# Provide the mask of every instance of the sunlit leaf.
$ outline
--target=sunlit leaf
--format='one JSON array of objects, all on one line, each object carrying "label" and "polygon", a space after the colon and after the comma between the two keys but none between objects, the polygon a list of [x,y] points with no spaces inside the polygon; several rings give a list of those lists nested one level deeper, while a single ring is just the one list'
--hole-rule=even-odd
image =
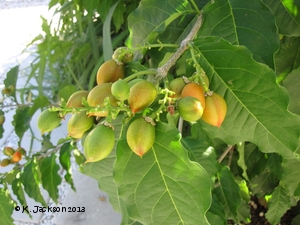
[{"label": "sunlit leaf", "polygon": [[261,1],[255,0],[248,1],[244,0],[219,0],[203,8],[203,24],[199,32],[199,36],[217,36],[222,37],[235,45],[244,45],[253,53],[254,57],[257,61],[264,62],[272,68],[274,68],[273,54],[279,49],[279,37],[278,35],[274,17],[272,13]]},{"label": "sunlit leaf", "polygon": [[19,138],[21,139],[26,131],[27,131],[30,125],[30,123],[31,117],[29,113],[30,111],[30,107],[28,106],[25,106],[17,108],[15,115],[13,116],[14,120],[13,119],[12,123],[15,129],[15,131]]},{"label": "sunlit leaf", "polygon": [[60,149],[59,159],[60,163],[65,171],[66,171],[66,173],[64,177],[66,181],[66,182],[70,184],[72,189],[75,191],[76,189],[74,185],[72,174],[71,159],[71,153],[72,147],[70,143],[70,142],[63,144],[61,148]]},{"label": "sunlit leaf", "polygon": [[200,55],[199,62],[211,81],[210,89],[224,97],[227,104],[227,114],[225,120],[220,128],[214,127],[202,122],[201,123],[205,130],[215,137],[219,138],[230,144],[234,144],[243,141],[249,141],[257,145],[262,152],[275,152],[286,158],[293,158],[296,150],[300,144],[299,133],[300,135],[300,117],[290,113],[287,109],[289,103],[289,99],[286,91],[276,83],[274,72],[268,67],[253,60],[249,51],[245,47],[239,46],[234,46],[222,39],[214,38],[199,38],[194,41]]},{"label": "sunlit leaf", "polygon": [[60,168],[58,164],[56,162],[56,156],[54,153],[49,156],[42,159],[42,161],[40,165],[41,179],[43,188],[49,193],[49,196],[53,199],[55,203],[58,203],[58,198],[59,196],[58,191],[58,187],[62,180],[58,172]]},{"label": "sunlit leaf", "polygon": [[1,216],[0,225],[14,225],[13,220],[11,216],[13,212],[14,208],[14,205],[12,201],[10,196],[8,196],[8,191],[4,189],[1,188],[0,191],[0,214]]},{"label": "sunlit leaf", "polygon": [[205,170],[198,164],[189,160],[186,150],[180,145],[180,136],[177,129],[171,126],[161,123],[156,123],[156,138],[155,143],[151,150],[141,158],[131,151],[125,139],[120,140],[117,147],[117,158],[114,170],[114,177],[117,184],[119,197],[124,200],[128,214],[131,218],[143,224],[153,224],[157,225],[162,224],[208,224],[205,214],[211,203],[211,195],[210,190],[211,186],[209,177]]}]

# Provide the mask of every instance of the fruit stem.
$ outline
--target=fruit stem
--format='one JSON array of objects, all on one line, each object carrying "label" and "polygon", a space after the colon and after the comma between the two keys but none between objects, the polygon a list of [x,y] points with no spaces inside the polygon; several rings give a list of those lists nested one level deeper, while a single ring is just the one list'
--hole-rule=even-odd
[{"label": "fruit stem", "polygon": [[191,43],[187,44],[189,45],[189,49],[193,60],[195,69],[196,69],[196,74],[199,76],[197,76],[200,80],[200,82],[203,88],[205,93],[211,92],[210,91],[210,90],[206,84],[204,78],[203,80],[203,76],[201,75],[204,71],[203,70],[199,64],[196,58],[194,49],[192,44]]},{"label": "fruit stem", "polygon": [[153,74],[153,75],[157,74],[157,70],[155,69],[150,69],[142,71],[141,71],[134,73],[131,75],[125,78],[124,81],[128,82],[137,77],[143,75],[147,74],[148,75]]},{"label": "fruit stem", "polygon": [[158,44],[148,44],[138,47],[131,49],[134,51],[140,50],[143,49],[160,48],[158,49],[160,50],[167,47],[177,48],[180,46],[177,44],[165,44],[161,42],[158,39]]},{"label": "fruit stem", "polygon": [[201,15],[199,14],[201,13],[197,5],[194,0],[190,0],[191,3],[197,12],[197,14]]}]

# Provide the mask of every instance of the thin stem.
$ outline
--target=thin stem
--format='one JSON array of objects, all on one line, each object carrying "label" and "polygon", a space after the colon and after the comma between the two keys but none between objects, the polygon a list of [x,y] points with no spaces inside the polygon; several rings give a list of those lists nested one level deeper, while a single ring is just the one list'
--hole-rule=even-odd
[{"label": "thin stem", "polygon": [[193,40],[201,26],[202,22],[202,12],[198,17],[195,23],[190,32],[187,36],[181,43],[180,47],[177,50],[170,58],[166,63],[165,65],[159,68],[158,69],[158,73],[156,77],[157,82],[166,77],[168,72],[170,69],[176,62],[188,47],[188,43]]},{"label": "thin stem", "polygon": [[194,0],[190,0],[190,1],[194,8],[197,12],[197,14],[200,14],[201,13],[197,5]]},{"label": "thin stem", "polygon": [[141,75],[149,74],[153,74],[153,75],[157,74],[157,70],[153,69],[147,69],[149,70],[140,71],[135,73],[124,79],[124,81],[128,82],[137,77]]},{"label": "thin stem", "polygon": [[227,148],[219,158],[218,161],[220,164],[225,157],[234,147],[234,146],[229,145]]}]

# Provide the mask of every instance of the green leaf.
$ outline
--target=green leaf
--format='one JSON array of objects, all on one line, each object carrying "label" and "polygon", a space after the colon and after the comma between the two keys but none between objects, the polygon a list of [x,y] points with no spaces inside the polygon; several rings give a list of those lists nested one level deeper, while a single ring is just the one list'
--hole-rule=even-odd
[{"label": "green leaf", "polygon": [[143,0],[138,7],[129,15],[128,20],[128,26],[130,31],[130,35],[127,41],[127,45],[130,47],[136,47],[148,43],[152,43],[159,33],[164,32],[167,26],[177,18],[185,14],[191,10],[190,4],[185,0],[167,0],[163,1],[157,0]]},{"label": "green leaf", "polygon": [[11,94],[11,95],[16,101],[16,94],[15,90],[18,77],[19,70],[19,66],[16,66],[12,68],[7,72],[6,77],[3,82],[6,88],[8,88],[13,87],[14,91]]},{"label": "green leaf", "polygon": [[61,183],[62,179],[61,178],[58,174],[58,172],[60,168],[58,164],[56,162],[56,156],[53,152],[49,157],[43,158],[40,165],[40,168],[42,184],[43,188],[49,193],[49,195],[57,205],[58,203],[58,198],[59,196],[58,191],[58,187]]},{"label": "green leaf", "polygon": [[224,97],[227,104],[227,114],[221,128],[214,127],[202,122],[201,123],[205,130],[213,137],[222,139],[230,145],[245,141],[249,141],[257,145],[262,152],[270,153],[275,152],[286,158],[291,158],[295,157],[295,152],[300,144],[299,134],[300,132],[300,117],[290,113],[287,109],[288,107],[289,99],[286,91],[276,83],[274,71],[265,65],[258,63],[252,59],[251,53],[244,46],[234,46],[222,39],[214,38],[198,38],[193,42],[198,48],[198,53],[200,54],[199,63],[211,80],[210,89]]},{"label": "green leaf", "polygon": [[300,179],[299,181],[300,173],[300,161],[297,159],[285,159],[283,162],[282,166],[283,168],[283,172],[281,180],[291,196],[294,196],[298,188],[298,192],[299,192],[300,188]]},{"label": "green leaf", "polygon": [[35,159],[34,159],[29,162],[29,163],[25,165],[24,169],[20,176],[20,180],[24,187],[25,192],[27,193],[29,197],[34,199],[35,201],[39,202],[44,206],[46,206],[46,203],[41,193],[40,188],[40,184],[39,169]]},{"label": "green leaf", "polygon": [[[28,205],[26,201],[25,195],[22,184],[19,179],[14,179],[12,183],[12,188],[14,195],[16,195],[19,202],[21,206],[26,206]],[[31,219],[32,217],[32,215],[26,211],[27,215],[28,213]]]},{"label": "green leaf", "polygon": [[112,4],[112,0],[100,1],[100,2],[97,0],[95,0],[99,2],[98,13],[99,11],[100,16],[103,21],[105,20],[110,9]]},{"label": "green leaf", "polygon": [[49,105],[49,101],[47,97],[45,96],[39,96],[41,95],[37,96],[33,102],[33,105],[28,112],[28,114],[31,118],[37,110],[47,106]]},{"label": "green leaf", "polygon": [[219,0],[203,8],[203,24],[199,32],[198,36],[218,36],[223,38],[235,45],[244,45],[252,52],[256,60],[265,63],[272,68],[274,68],[273,54],[279,49],[279,37],[278,35],[274,17],[271,11],[259,0],[250,0],[246,1],[236,0]]},{"label": "green leaf", "polygon": [[14,225],[13,220],[11,216],[13,213],[14,209],[14,205],[12,201],[10,196],[8,196],[8,190],[1,188],[0,191],[0,214],[1,216],[0,225]]},{"label": "green leaf", "polygon": [[279,51],[275,54],[275,58],[276,74],[280,76],[284,76],[284,77],[289,73],[300,66],[300,37],[288,37],[284,36],[281,40],[280,47]]},{"label": "green leaf", "polygon": [[66,182],[70,184],[72,189],[75,191],[76,191],[76,189],[73,182],[72,174],[71,159],[71,155],[72,147],[70,143],[70,142],[63,144],[61,148],[60,147],[60,152],[59,159],[60,163],[65,171],[66,171],[66,173],[64,177],[66,181]]},{"label": "green leaf", "polygon": [[87,12],[89,17],[92,18],[94,15],[95,9],[97,9],[99,4],[101,3],[99,2],[107,2],[105,1],[94,0],[90,0],[88,1],[83,1],[79,4],[81,5],[85,8]]},{"label": "green leaf", "polygon": [[250,181],[250,189],[252,194],[258,196],[256,197],[261,197],[267,194],[271,194],[273,190],[277,185],[278,184],[278,180],[274,173],[269,171],[268,169],[265,169],[262,173],[253,177]]},{"label": "green leaf", "polygon": [[300,80],[300,67],[298,67],[298,68],[294,70],[287,76],[283,82],[283,85],[287,90],[289,94],[290,98],[290,102],[289,107],[288,109],[292,112],[297,114],[300,115],[300,90],[299,86]]},{"label": "green leaf", "polygon": [[210,141],[205,132],[204,132],[199,124],[192,124],[191,131],[192,135],[184,138],[182,140],[183,146],[189,150],[191,155],[190,156],[191,160],[198,162],[208,173],[211,177],[215,175],[217,172],[219,168],[218,167],[218,163],[216,159],[216,155],[215,151],[212,146]]},{"label": "green leaf", "polygon": [[281,34],[289,36],[300,36],[300,16],[299,12],[300,8],[300,1],[298,0],[283,0],[279,1],[271,0],[263,0],[263,1],[273,12],[275,16],[277,25]]},{"label": "green leaf", "polygon": [[30,111],[30,107],[28,106],[25,106],[17,108],[15,115],[13,116],[14,120],[13,119],[12,123],[15,128],[15,132],[21,140],[24,134],[28,129],[30,125],[30,123],[31,117],[29,113]]},{"label": "green leaf", "polygon": [[176,128],[160,122],[156,124],[156,137],[155,142],[151,150],[141,158],[131,151],[125,139],[120,140],[117,147],[117,159],[114,165],[114,178],[118,188],[119,197],[124,201],[129,217],[143,224],[153,224],[157,225],[162,224],[166,225],[181,224],[209,224],[205,215],[211,203],[211,182],[209,177],[205,170],[197,163],[190,161],[186,151],[180,144],[180,136]]},{"label": "green leaf", "polygon": [[[109,195],[109,200],[113,207],[115,211],[121,212],[121,210],[119,204],[117,189],[116,185],[113,179],[113,165],[115,161],[116,154],[115,150],[113,150],[108,157],[100,161],[92,163],[87,163],[83,164],[81,172],[97,180],[98,182],[99,189],[100,189],[105,192]],[[118,143],[122,129],[122,118],[118,117],[120,118],[115,119],[112,124],[114,128],[116,143]]]},{"label": "green leaf", "polygon": [[238,143],[237,148],[236,148],[239,154],[239,157],[237,162],[238,166],[242,169],[243,173],[242,174],[243,178],[245,178],[248,182],[249,180],[247,173],[247,166],[245,158],[245,143]]},{"label": "green leaf", "polygon": [[281,218],[286,211],[291,208],[291,199],[287,191],[283,186],[279,185],[279,186],[275,188],[272,194],[272,196],[268,202],[268,210],[266,214],[265,215],[268,220],[270,223],[271,224],[277,224],[279,223]]},{"label": "green leaf", "polygon": [[240,190],[238,184],[235,182],[232,174],[228,168],[224,166],[218,174],[218,185],[213,191],[213,192],[217,197],[219,202],[222,206],[225,212],[226,218],[228,219],[232,219],[237,220],[237,210],[241,203],[241,198],[239,192]]},{"label": "green leaf", "polygon": [[111,37],[111,20],[115,9],[119,3],[119,1],[117,1],[110,9],[108,14],[104,22],[103,29],[103,48],[104,60],[107,61],[111,59],[112,58],[113,50],[112,42]]}]

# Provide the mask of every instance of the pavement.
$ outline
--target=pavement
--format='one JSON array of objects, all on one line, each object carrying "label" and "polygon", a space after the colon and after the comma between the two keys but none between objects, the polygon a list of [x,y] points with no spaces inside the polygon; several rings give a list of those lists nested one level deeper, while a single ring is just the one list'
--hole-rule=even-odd
[{"label": "pavement", "polygon": [[[41,212],[33,213],[31,218],[26,214],[19,211],[14,211],[13,216],[14,224],[19,225],[87,225],[117,225],[121,223],[121,215],[113,210],[108,198],[107,194],[98,189],[97,181],[92,178],[78,172],[76,165],[73,165],[73,177],[75,186],[77,191],[75,193],[64,180],[59,187],[59,204],[57,205],[50,200],[45,190],[41,189],[43,196],[47,201],[49,206],[58,206],[61,210],[65,206],[67,210],[76,207],[85,208],[84,212],[62,212],[58,213],[48,212]],[[30,51],[23,51],[28,43],[37,35],[41,32],[41,23],[40,14],[47,18],[51,18],[53,12],[49,12],[47,5],[49,1],[41,0],[0,0],[0,29],[1,33],[0,38],[0,89],[4,88],[3,82],[6,72],[15,65],[20,65],[20,76],[18,80],[17,87],[23,87],[26,79],[26,69],[33,59]],[[9,146],[16,147],[18,139],[11,124],[15,111],[15,107],[5,113],[6,120],[4,125],[5,131],[2,139],[0,139],[0,149],[2,150],[4,146]],[[40,133],[37,128],[36,123],[38,112],[32,119],[32,125],[33,133],[27,132],[21,144],[25,149],[30,147],[31,141],[34,139],[32,148],[37,149],[41,148],[40,142],[35,140],[41,139]],[[56,130],[51,138],[54,144],[61,136],[66,136],[66,122],[61,127]],[[28,208],[35,210],[42,205],[27,197]],[[4,169],[0,168],[1,173],[12,168],[9,167]],[[4,156],[0,154],[0,159]]]}]

